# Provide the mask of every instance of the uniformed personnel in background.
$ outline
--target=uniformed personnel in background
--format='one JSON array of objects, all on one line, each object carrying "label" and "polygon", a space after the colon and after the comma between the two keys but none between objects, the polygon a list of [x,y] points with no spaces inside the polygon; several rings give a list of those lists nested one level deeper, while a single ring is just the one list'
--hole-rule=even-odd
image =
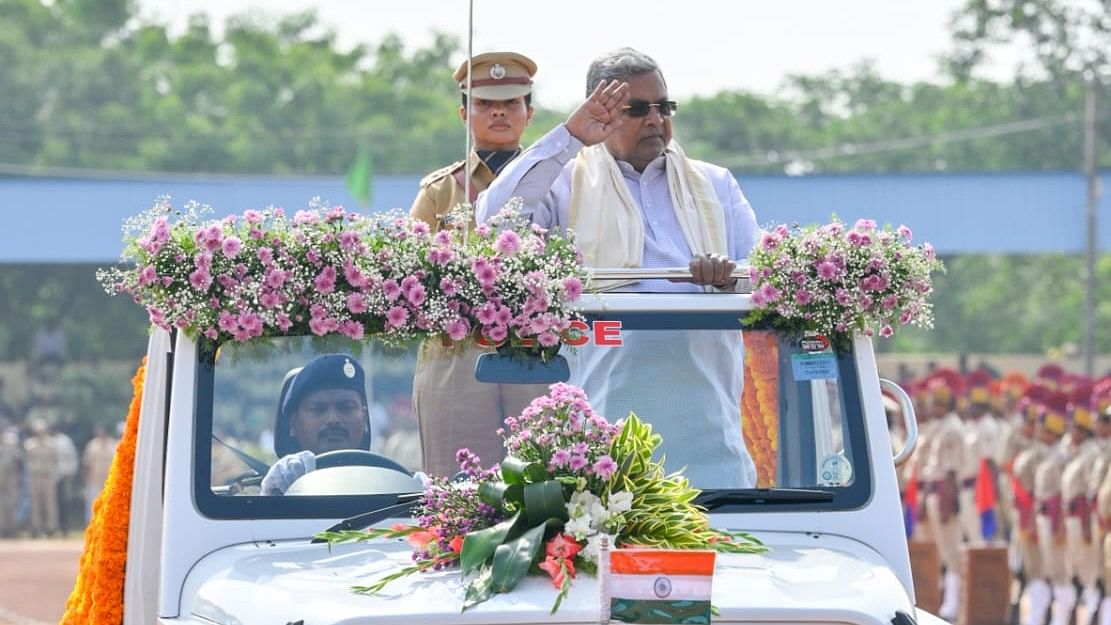
[{"label": "uniformed personnel in background", "polygon": [[4,424],[0,420],[0,538],[5,538],[14,535],[17,529],[16,513],[19,505],[20,487],[22,476],[23,454],[19,439],[18,431],[12,426]]},{"label": "uniformed personnel in background", "polygon": [[24,442],[24,456],[30,489],[31,518],[30,523],[33,537],[56,534],[60,529],[59,518],[59,506],[57,486],[59,473],[59,460],[57,446],[54,441],[48,424],[44,421],[36,420],[31,423],[32,436]]},{"label": "uniformed personnel in background", "polygon": [[1035,499],[1037,539],[1042,556],[1046,575],[1052,588],[1053,598],[1050,625],[1069,625],[1076,599],[1076,591],[1066,573],[1064,550],[1065,543],[1064,510],[1061,488],[1061,477],[1068,460],[1067,452],[1060,443],[1067,430],[1067,406],[1068,398],[1063,391],[1055,390],[1050,392],[1046,400],[1046,408],[1041,418],[1043,439],[1050,449],[1046,457],[1039,465],[1035,473]]},{"label": "uniformed personnel in background", "polygon": [[1031,384],[1018,404],[1023,420],[1022,432],[1029,434],[1029,443],[1015,455],[1011,472],[1011,487],[1015,518],[1013,538],[1018,562],[1021,568],[1023,586],[1022,595],[1026,600],[1026,610],[1022,625],[1043,625],[1052,600],[1052,591],[1044,565],[1035,518],[1036,514],[1037,484],[1036,476],[1038,468],[1050,453],[1050,443],[1055,442],[1056,437],[1045,431],[1043,416],[1046,410],[1044,399],[1048,391],[1045,387]]},{"label": "uniformed personnel in background", "polygon": [[1096,618],[1102,619],[1099,625],[1111,625],[1111,588],[1107,588],[1111,578],[1106,573],[1111,564],[1111,519],[1104,518],[1099,509],[1099,495],[1101,487],[1111,476],[1111,374],[1095,383],[1089,404],[1093,408],[1095,456],[1089,475],[1087,491],[1089,506],[1089,526],[1092,533],[1089,554],[1094,579],[1091,587],[1083,591],[1082,600],[1086,609],[1087,624],[1097,623]]},{"label": "uniformed personnel in background", "polygon": [[998,506],[1002,536],[1006,538],[1012,547],[1010,559],[1013,571],[1018,572],[1020,567],[1015,548],[1016,535],[1015,526],[1017,522],[1011,482],[1014,462],[1019,452],[1031,444],[1033,435],[1033,423],[1028,423],[1018,406],[1028,386],[1025,376],[1018,372],[1008,372],[999,381],[1000,403],[999,414],[1003,428],[996,454],[996,462],[1000,470]]},{"label": "uniformed personnel in background", "polygon": [[[468,62],[464,61],[452,75],[461,92],[460,118],[466,125],[469,111],[474,150],[463,160],[431,173],[423,179],[409,214],[428,223],[435,232],[450,228],[475,228],[473,204],[479,192],[485,190],[504,166],[522,152],[521,137],[533,116],[532,79],[538,68],[530,58],[514,52],[491,52],[477,55],[471,58],[470,102],[468,107]],[[493,350],[464,343],[450,345],[438,339],[426,341],[421,347],[414,379],[413,408],[419,423],[424,470],[431,475],[452,475],[459,470],[455,452],[464,446],[480,456],[486,466],[502,460],[505,452],[496,431],[506,417],[519,415],[531,400],[548,392],[545,385],[481,384],[474,379],[475,361],[480,354]]]},{"label": "uniformed personnel in background", "polygon": [[[977,369],[966,375],[967,407],[964,436],[967,453],[958,475],[960,482],[959,500],[960,504],[959,518],[966,543],[979,543],[994,537],[994,528],[983,528],[977,504],[977,486],[986,463],[987,479],[993,481],[991,486],[994,490],[995,456],[1000,438],[1000,425],[991,411],[991,400],[989,388],[991,381],[991,375],[984,369]],[[989,529],[992,536],[987,536]]]},{"label": "uniformed personnel in background", "polygon": [[83,480],[84,484],[85,518],[86,524],[90,520],[93,503],[99,495],[107,479],[115,453],[118,441],[109,434],[107,428],[101,424],[97,424],[94,428],[94,437],[87,442],[83,451],[82,460]]},{"label": "uniformed personnel in background", "polygon": [[969,454],[963,434],[964,426],[956,411],[957,400],[962,391],[963,381],[959,373],[952,370],[940,370],[934,373],[929,384],[931,395],[929,408],[932,419],[938,421],[931,433],[922,473],[926,494],[926,514],[932,536],[936,543],[945,572],[942,578],[942,602],[939,608],[939,616],[950,621],[955,621],[960,604],[961,531],[958,519],[959,508],[957,480]]},{"label": "uniformed personnel in background", "polygon": [[[1099,612],[1099,625],[1111,625],[1111,574],[1111,466],[1111,462],[1104,466],[1103,477],[1096,491],[1095,511],[1098,527],[1103,536],[1101,550],[1097,548],[1098,559],[1101,563],[1100,574],[1103,582],[1104,596],[1101,602]],[[1099,397],[1101,438],[1104,442],[1104,456],[1111,456],[1111,381],[1106,393]]]}]

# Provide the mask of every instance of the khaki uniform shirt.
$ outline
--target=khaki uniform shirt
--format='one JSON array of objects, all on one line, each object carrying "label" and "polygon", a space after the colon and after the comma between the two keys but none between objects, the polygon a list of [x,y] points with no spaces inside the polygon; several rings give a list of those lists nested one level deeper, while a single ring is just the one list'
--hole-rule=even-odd
[{"label": "khaki uniform shirt", "polygon": [[18,474],[18,465],[21,459],[22,451],[16,439],[8,437],[5,433],[0,432],[0,493],[9,484],[13,486],[17,484],[16,478]]},{"label": "khaki uniform shirt", "polygon": [[1105,477],[1111,468],[1111,439],[1096,440],[1095,454],[1089,477],[1088,492],[1090,498],[1094,501],[1097,495],[1101,485],[1105,481]]},{"label": "khaki uniform shirt", "polygon": [[115,453],[117,441],[109,436],[95,437],[87,443],[83,455],[84,481],[87,486],[99,487],[103,485],[107,479]]},{"label": "khaki uniform shirt", "polygon": [[1061,495],[1062,482],[1061,478],[1069,458],[1060,444],[1053,444],[1045,458],[1038,466],[1035,473],[1035,493],[1037,501],[1043,501],[1050,498]]},{"label": "khaki uniform shirt", "polygon": [[1000,429],[998,421],[994,416],[987,413],[975,421],[965,422],[965,445],[967,452],[958,474],[959,480],[976,479],[979,473],[981,459],[995,460],[1000,438]]},{"label": "khaki uniform shirt", "polygon": [[1006,468],[1013,465],[1019,453],[1033,444],[1032,439],[1024,435],[1021,426],[1010,424],[1000,441],[1000,444],[996,453],[996,458],[998,465],[1002,468]]},{"label": "khaki uniform shirt", "polygon": [[[420,182],[420,188],[410,210],[410,215],[427,222],[436,232],[445,226],[445,216],[460,205],[469,203],[465,197],[463,188],[456,180],[456,172],[461,171],[464,164],[462,160],[426,175]],[[471,184],[477,193],[486,189],[494,179],[495,175],[473,150],[468,159],[471,175]],[[475,226],[472,212],[470,226]]]},{"label": "khaki uniform shirt", "polygon": [[1094,464],[1099,455],[1100,449],[1096,441],[1090,439],[1082,443],[1079,448],[1069,455],[1067,462],[1061,476],[1061,494],[1066,504],[1075,498],[1087,498],[1088,494],[1090,474]]},{"label": "khaki uniform shirt", "polygon": [[1036,475],[1038,467],[1042,464],[1050,452],[1050,448],[1041,441],[1034,440],[1016,456],[1013,467],[1013,471],[1016,481],[1029,493],[1036,495]]},{"label": "khaki uniform shirt", "polygon": [[[905,481],[900,482],[901,486],[908,484],[912,479],[920,482],[926,479],[923,472],[929,450],[930,442],[938,420],[929,420],[919,424],[918,436],[915,449],[907,463],[903,467],[901,473]],[[920,491],[919,495],[920,501],[924,499],[925,493]]]},{"label": "khaki uniform shirt", "polygon": [[927,481],[937,481],[946,479],[947,474],[951,471],[959,476],[969,454],[966,445],[963,433],[963,424],[959,416],[952,412],[940,420],[931,435],[931,441],[926,456],[921,478]]},{"label": "khaki uniform shirt", "polygon": [[1098,491],[1096,503],[1097,512],[1101,521],[1104,532],[1103,547],[1103,573],[1105,581],[1111,582],[1111,470],[1106,470],[1103,481]]},{"label": "khaki uniform shirt", "polygon": [[40,479],[54,479],[59,477],[59,462],[57,446],[49,435],[36,435],[25,441],[24,445],[26,469],[29,477]]}]

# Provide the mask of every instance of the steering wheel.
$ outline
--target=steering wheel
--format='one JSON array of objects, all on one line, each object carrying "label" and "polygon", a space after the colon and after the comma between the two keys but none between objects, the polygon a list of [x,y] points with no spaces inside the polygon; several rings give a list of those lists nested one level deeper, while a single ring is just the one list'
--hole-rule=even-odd
[{"label": "steering wheel", "polygon": [[399,463],[388,457],[370,451],[355,449],[342,449],[319,454],[315,456],[317,470],[343,466],[367,466],[387,468],[404,474],[410,477],[414,474]]}]

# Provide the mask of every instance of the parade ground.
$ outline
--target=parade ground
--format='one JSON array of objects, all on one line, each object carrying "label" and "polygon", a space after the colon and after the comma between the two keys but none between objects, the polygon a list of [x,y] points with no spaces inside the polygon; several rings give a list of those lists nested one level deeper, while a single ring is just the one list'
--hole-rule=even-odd
[{"label": "parade ground", "polygon": [[66,601],[73,587],[83,546],[83,538],[78,535],[69,538],[45,540],[0,540],[0,625],[45,625],[58,623],[63,614]]}]

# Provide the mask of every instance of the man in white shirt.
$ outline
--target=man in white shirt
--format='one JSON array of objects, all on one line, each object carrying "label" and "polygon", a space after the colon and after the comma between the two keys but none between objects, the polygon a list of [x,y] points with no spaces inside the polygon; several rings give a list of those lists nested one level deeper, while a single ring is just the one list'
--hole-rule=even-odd
[{"label": "man in white shirt", "polygon": [[[627,47],[596,58],[588,72],[587,99],[571,116],[510,163],[477,201],[477,221],[492,219],[512,198],[521,198],[523,215],[541,227],[571,229],[588,265],[596,267],[690,267],[691,282],[647,281],[626,290],[662,292],[732,291],[738,282],[731,275],[737,259],[746,258],[760,235],[753,212],[731,173],[724,168],[687,158],[672,136],[671,118],[678,106],[670,100],[662,71],[650,57]],[[602,414],[614,421],[633,409],[663,435],[668,470],[684,467],[695,487],[754,487],[756,470],[741,435],[739,401],[743,379],[743,352],[739,330],[723,331],[625,331],[621,348],[584,346],[569,356],[573,382],[583,387]]]}]

